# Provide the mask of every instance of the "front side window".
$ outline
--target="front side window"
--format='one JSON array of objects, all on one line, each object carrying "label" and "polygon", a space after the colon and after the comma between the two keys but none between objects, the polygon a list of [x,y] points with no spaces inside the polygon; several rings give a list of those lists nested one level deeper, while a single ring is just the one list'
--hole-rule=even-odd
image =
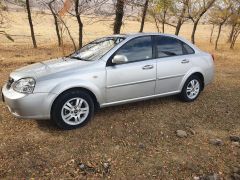
[{"label": "front side window", "polygon": [[86,45],[78,51],[69,56],[69,58],[78,59],[78,60],[93,61],[97,60],[107,53],[109,51],[118,44],[126,38],[123,37],[104,37],[106,38],[101,38],[94,41]]},{"label": "front side window", "polygon": [[119,49],[115,55],[125,55],[128,59],[129,62],[131,62],[145,60],[152,59],[152,41],[151,36],[145,36],[143,37],[139,37],[132,40],[131,40],[124,45]]}]

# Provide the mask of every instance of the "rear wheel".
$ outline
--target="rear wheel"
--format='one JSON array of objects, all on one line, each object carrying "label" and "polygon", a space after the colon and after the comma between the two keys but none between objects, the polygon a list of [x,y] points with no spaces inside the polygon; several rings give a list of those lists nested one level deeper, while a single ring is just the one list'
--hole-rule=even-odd
[{"label": "rear wheel", "polygon": [[202,88],[202,84],[201,80],[198,76],[192,75],[192,76],[188,78],[184,85],[181,93],[180,94],[181,101],[182,100],[186,102],[191,102],[197,99],[200,94]]},{"label": "rear wheel", "polygon": [[94,103],[90,95],[87,93],[83,91],[79,90],[70,90],[72,91],[68,91],[61,95],[57,98],[53,105],[52,112],[51,111],[52,120],[61,128],[67,130],[74,129],[83,126],[93,117],[94,111]]}]

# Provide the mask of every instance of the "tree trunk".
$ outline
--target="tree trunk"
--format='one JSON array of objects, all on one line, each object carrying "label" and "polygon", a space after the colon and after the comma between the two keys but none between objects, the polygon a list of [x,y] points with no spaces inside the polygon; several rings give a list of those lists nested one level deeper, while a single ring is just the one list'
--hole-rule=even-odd
[{"label": "tree trunk", "polygon": [[219,25],[219,26],[217,38],[215,44],[215,50],[219,49],[218,48],[218,42],[220,37],[222,26],[222,24]]},{"label": "tree trunk", "polygon": [[[175,35],[179,35],[181,27],[182,27],[183,21],[184,16],[187,8],[187,6],[185,3],[180,16],[178,19],[177,26],[176,25]],[[184,2],[187,3],[189,2]]]},{"label": "tree trunk", "polygon": [[63,19],[59,18],[61,21],[63,25],[66,29],[69,36],[73,44],[75,52],[77,49],[73,36],[72,36],[70,31],[68,27],[64,21]]},{"label": "tree trunk", "polygon": [[49,3],[49,7],[52,14],[54,18],[54,22],[57,36],[58,41],[58,45],[59,47],[62,46],[62,43],[60,34],[59,29],[57,16],[52,7],[52,5],[53,4]]},{"label": "tree trunk", "polygon": [[236,32],[233,34],[233,36],[231,44],[230,49],[233,49],[235,45],[235,43],[240,33],[240,31]]},{"label": "tree trunk", "polygon": [[155,25],[156,27],[158,32],[160,32],[160,30],[157,20],[156,16],[154,14],[154,19]]},{"label": "tree trunk", "polygon": [[75,11],[78,24],[79,32],[79,48],[81,48],[83,44],[83,25],[79,11],[79,7],[78,9],[79,4],[79,0],[76,0],[75,3]]},{"label": "tree trunk", "polygon": [[231,43],[233,38],[234,32],[236,25],[237,24],[233,24],[232,27],[231,31],[229,35],[228,41],[226,42]]},{"label": "tree trunk", "polygon": [[146,0],[144,5],[143,10],[142,18],[140,30],[139,32],[143,32],[144,25],[145,21],[146,13],[147,13],[148,5],[149,0]]},{"label": "tree trunk", "polygon": [[124,0],[117,0],[116,9],[116,13],[115,17],[114,28],[113,33],[115,34],[119,34],[121,29],[123,16],[124,16]]},{"label": "tree trunk", "polygon": [[175,35],[179,35],[179,34],[182,24],[181,20],[178,20],[178,22],[176,28]]},{"label": "tree trunk", "polygon": [[34,48],[37,48],[37,43],[36,42],[34,30],[32,20],[30,7],[29,0],[26,0],[26,7],[28,15],[29,24],[31,32],[32,41]]},{"label": "tree trunk", "polygon": [[165,22],[163,20],[162,25],[162,33],[165,33]]},{"label": "tree trunk", "polygon": [[212,38],[215,26],[213,23],[213,26],[211,30],[210,39],[210,43],[212,43]]},{"label": "tree trunk", "polygon": [[192,31],[191,40],[194,45],[195,43],[195,35],[199,21],[199,19],[197,19],[194,23],[193,30]]},{"label": "tree trunk", "polygon": [[165,9],[164,11],[162,25],[162,32],[165,33],[165,29],[166,19],[166,15],[167,11]]}]

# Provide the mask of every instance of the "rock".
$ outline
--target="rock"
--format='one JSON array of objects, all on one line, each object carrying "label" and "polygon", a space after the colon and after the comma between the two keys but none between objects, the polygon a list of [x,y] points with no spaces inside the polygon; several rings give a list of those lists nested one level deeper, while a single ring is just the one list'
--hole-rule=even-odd
[{"label": "rock", "polygon": [[231,176],[233,180],[240,180],[240,174],[235,173]]},{"label": "rock", "polygon": [[187,133],[185,131],[181,130],[177,130],[176,133],[178,137],[182,138],[187,137]]},{"label": "rock", "polygon": [[240,136],[236,136],[232,135],[231,137],[230,135],[230,140],[234,142],[240,142]]},{"label": "rock", "polygon": [[213,174],[205,175],[201,177],[200,176],[200,180],[218,180],[219,178],[217,174],[215,173]]},{"label": "rock", "polygon": [[233,167],[233,171],[232,169],[233,173],[237,173],[240,174],[240,168],[236,167]]},{"label": "rock", "polygon": [[196,180],[200,180],[200,177],[196,176],[194,176],[193,179]]},{"label": "rock", "polygon": [[211,139],[210,138],[209,143],[217,146],[221,146],[224,145],[223,141],[220,139]]},{"label": "rock", "polygon": [[105,169],[109,168],[109,163],[105,162],[104,164],[103,162],[103,166]]},{"label": "rock", "polygon": [[140,143],[139,146],[140,149],[144,149],[146,146],[142,143]]},{"label": "rock", "polygon": [[232,145],[236,147],[240,147],[240,143],[238,142],[232,142]]},{"label": "rock", "polygon": [[197,134],[196,133],[193,129],[189,129],[190,133],[193,135]]},{"label": "rock", "polygon": [[104,174],[105,174],[109,173],[110,169],[110,164],[108,162],[104,162],[106,163],[103,163],[103,170]]},{"label": "rock", "polygon": [[85,170],[85,166],[82,162],[79,166],[79,167],[82,171]]},{"label": "rock", "polygon": [[117,144],[114,148],[115,150],[119,150],[120,148],[119,144],[118,146]]}]

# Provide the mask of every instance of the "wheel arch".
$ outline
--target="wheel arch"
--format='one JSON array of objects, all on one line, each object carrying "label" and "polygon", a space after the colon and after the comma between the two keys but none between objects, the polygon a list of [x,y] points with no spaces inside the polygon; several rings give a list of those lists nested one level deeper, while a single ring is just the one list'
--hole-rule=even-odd
[{"label": "wheel arch", "polygon": [[50,115],[51,117],[52,111],[54,104],[59,97],[64,94],[69,92],[70,91],[77,90],[85,92],[90,95],[93,100],[94,103],[94,107],[96,111],[100,106],[100,105],[96,96],[92,91],[87,88],[83,87],[72,87],[67,89],[66,89],[58,94],[52,102],[51,105],[50,111]]},{"label": "wheel arch", "polygon": [[194,70],[196,71],[192,71],[186,74],[183,79],[180,86],[180,90],[182,90],[183,87],[188,78],[194,75],[199,77],[201,81],[202,85],[201,83],[202,87],[201,85],[202,89],[200,90],[203,90],[205,86],[205,82],[204,73],[200,70]]}]

